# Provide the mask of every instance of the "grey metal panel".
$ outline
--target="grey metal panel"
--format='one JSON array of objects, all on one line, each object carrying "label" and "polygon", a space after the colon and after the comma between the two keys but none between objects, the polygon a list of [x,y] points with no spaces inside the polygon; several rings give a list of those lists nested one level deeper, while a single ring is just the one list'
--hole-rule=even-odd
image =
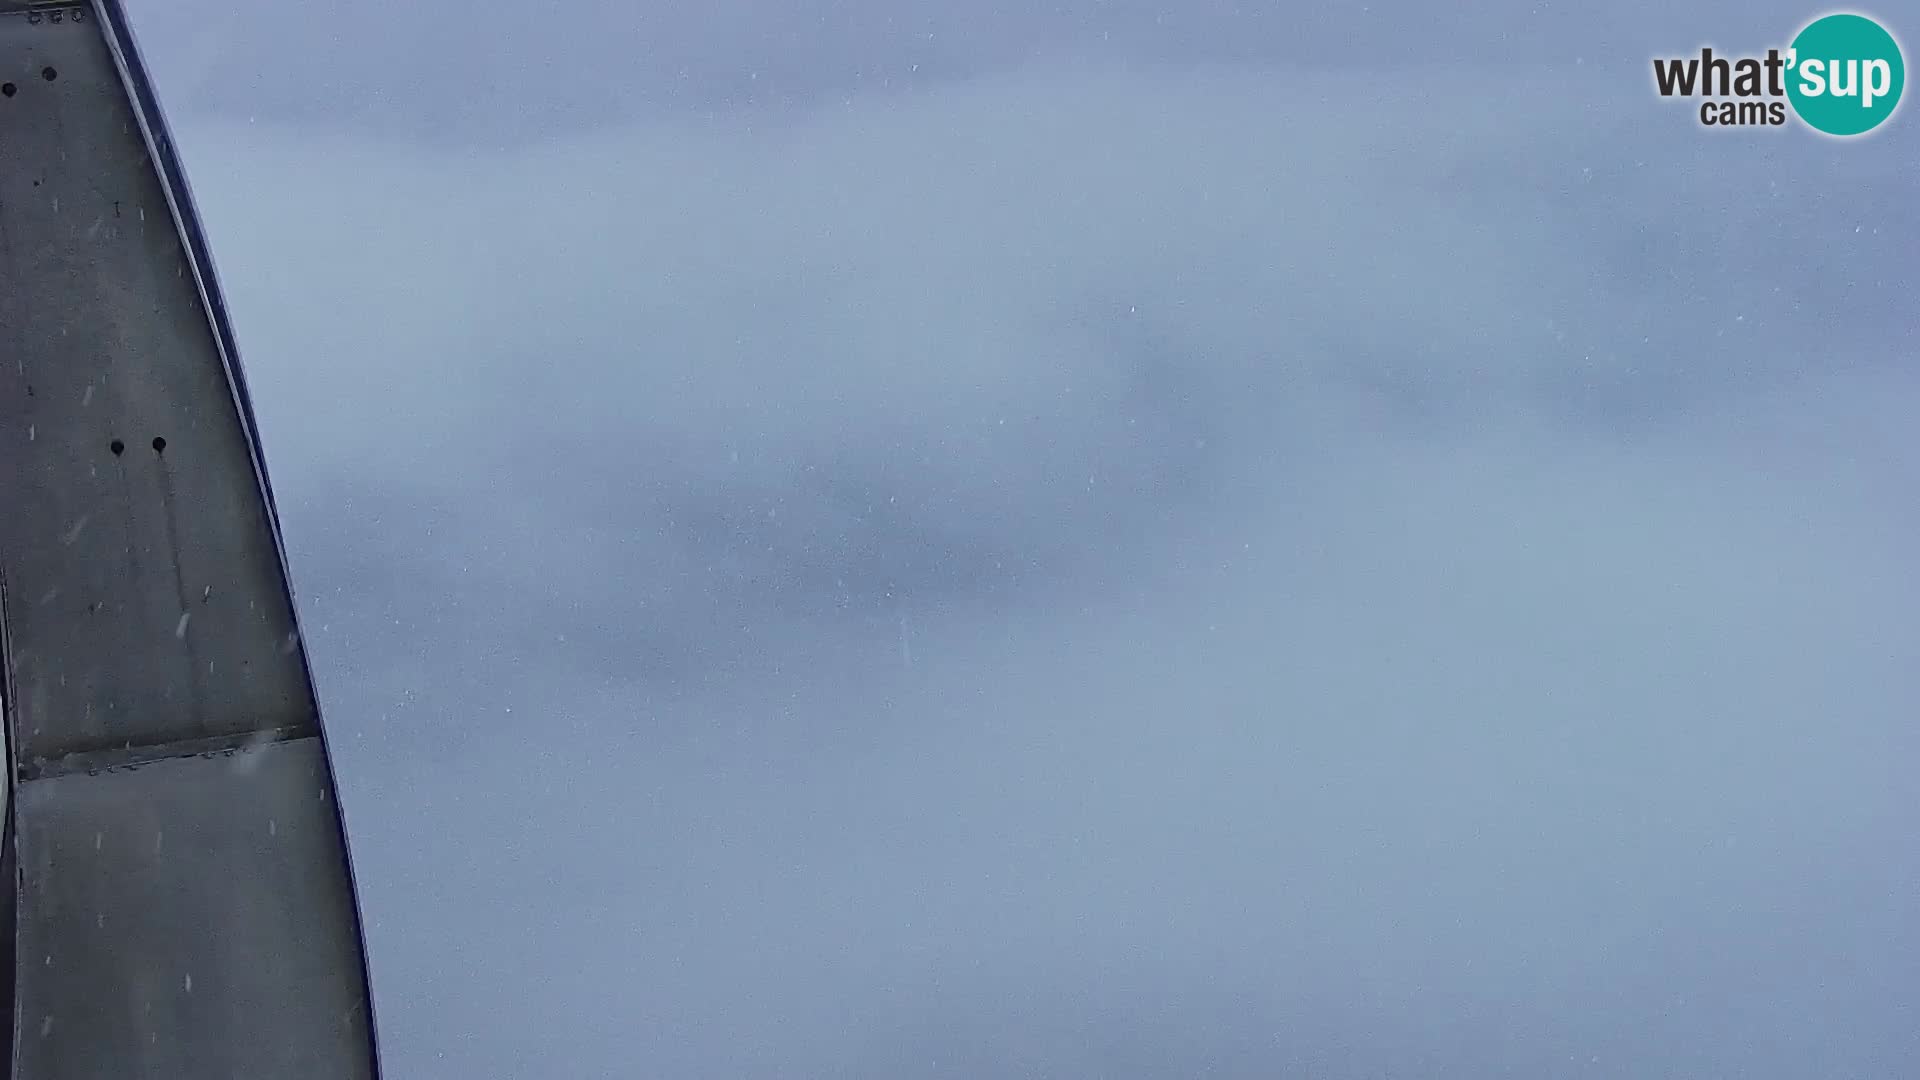
[{"label": "grey metal panel", "polygon": [[27,762],[75,752],[313,724],[314,716],[270,520],[260,492],[253,455],[179,229],[99,22],[77,7],[60,19],[0,14],[0,79],[14,90],[0,99],[0,265],[8,269],[0,304],[0,514],[0,564],[9,585],[16,753]]},{"label": "grey metal panel", "polygon": [[117,0],[63,6],[38,0],[0,0],[0,280],[0,698],[8,722],[11,795],[0,877],[13,883],[0,907],[13,1018],[10,1055],[21,1078],[377,1077],[379,1067],[352,872],[291,599],[272,498],[225,312],[179,165]]},{"label": "grey metal panel", "polygon": [[308,738],[89,774],[77,773],[24,782],[18,789],[20,875],[18,1068],[21,1078],[355,1078],[372,1076],[354,920],[325,762],[317,740]]}]

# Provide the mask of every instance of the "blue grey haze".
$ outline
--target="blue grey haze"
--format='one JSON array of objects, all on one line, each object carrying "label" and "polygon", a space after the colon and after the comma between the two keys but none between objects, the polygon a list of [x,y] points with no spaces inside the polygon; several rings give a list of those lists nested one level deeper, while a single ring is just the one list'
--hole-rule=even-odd
[{"label": "blue grey haze", "polygon": [[390,1077],[516,1077],[1899,1077],[1920,1075],[1920,626],[1920,440],[1916,440],[1920,130],[1911,102],[1882,134],[1844,145],[1799,130],[1709,132],[1651,90],[1651,55],[1778,45],[1814,11],[1780,3],[1375,5],[887,3],[256,4],[150,0],[135,7],[229,285],[275,475],[361,875]]}]

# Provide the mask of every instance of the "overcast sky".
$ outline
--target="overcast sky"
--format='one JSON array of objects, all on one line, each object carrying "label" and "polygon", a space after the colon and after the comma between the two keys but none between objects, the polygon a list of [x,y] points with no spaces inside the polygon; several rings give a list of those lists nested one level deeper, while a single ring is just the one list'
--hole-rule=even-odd
[{"label": "overcast sky", "polygon": [[1920,626],[1920,437],[1916,439],[1920,127],[1910,102],[1881,134],[1843,145],[1797,129],[1711,132],[1651,91],[1650,55],[1782,45],[1813,10],[1778,4],[1509,5],[1498,17],[1397,0],[1300,16],[1229,4],[843,2],[701,5],[241,4],[175,0],[135,5],[229,289],[278,493],[359,868],[389,1077],[489,1077],[1890,1077],[1920,1075]]}]

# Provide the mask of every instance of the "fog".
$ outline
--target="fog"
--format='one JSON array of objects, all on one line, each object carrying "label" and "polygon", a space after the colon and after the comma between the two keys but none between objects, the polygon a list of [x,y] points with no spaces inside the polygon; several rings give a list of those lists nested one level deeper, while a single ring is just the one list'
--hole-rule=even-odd
[{"label": "fog", "polygon": [[1913,124],[1843,147],[1800,131],[1711,135],[1631,81],[1572,100],[1557,69],[1502,79],[1416,67],[1340,85],[1281,62],[1161,66],[1062,59],[995,65],[926,86],[762,109],[737,103],[465,143],[189,106],[176,117],[253,382],[359,868],[384,1050],[390,1077],[863,1076],[1896,1076],[1919,1068],[1920,855],[1912,764],[1920,753],[1914,334]]}]

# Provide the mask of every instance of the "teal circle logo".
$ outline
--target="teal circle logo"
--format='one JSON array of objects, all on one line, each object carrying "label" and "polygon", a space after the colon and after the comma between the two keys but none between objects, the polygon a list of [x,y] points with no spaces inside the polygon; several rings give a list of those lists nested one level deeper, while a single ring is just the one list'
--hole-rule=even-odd
[{"label": "teal circle logo", "polygon": [[1855,136],[1871,131],[1893,114],[1904,88],[1904,62],[1898,44],[1888,31],[1871,19],[1856,14],[1832,14],[1811,22],[1793,40],[1788,55],[1788,97],[1797,115],[1813,129],[1832,136]]}]

